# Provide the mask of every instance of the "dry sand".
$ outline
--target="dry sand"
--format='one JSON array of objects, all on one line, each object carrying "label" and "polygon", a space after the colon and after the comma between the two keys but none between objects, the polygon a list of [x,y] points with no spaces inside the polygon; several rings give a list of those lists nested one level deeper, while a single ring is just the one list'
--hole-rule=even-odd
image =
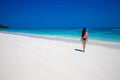
[{"label": "dry sand", "polygon": [[95,44],[91,44],[89,43],[86,48],[86,52],[84,53],[81,51],[82,49],[81,43],[76,43],[59,40],[55,40],[43,38],[39,38],[27,36],[16,35],[10,34],[0,33],[0,80],[120,80],[120,48],[118,43],[116,48],[114,43],[109,43],[111,44],[109,46],[112,44],[115,46],[111,47],[104,46],[106,44],[101,45],[97,45],[97,41],[94,42],[96,42]]}]

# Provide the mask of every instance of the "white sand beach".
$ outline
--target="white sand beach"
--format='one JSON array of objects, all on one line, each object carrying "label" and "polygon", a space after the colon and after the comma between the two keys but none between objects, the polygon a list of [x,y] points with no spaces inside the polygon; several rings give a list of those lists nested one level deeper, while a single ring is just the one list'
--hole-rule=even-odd
[{"label": "white sand beach", "polygon": [[[110,42],[105,44],[105,41],[103,45],[101,42],[101,45],[97,45],[97,42],[100,44],[99,42],[95,40],[95,44],[93,44],[89,42],[88,43],[86,47],[86,51],[85,53],[81,52],[82,48],[82,47],[81,43],[75,43],[59,40],[55,40],[43,38],[38,38],[34,37],[17,35],[2,33],[0,33],[0,80],[120,80],[120,44],[110,43]],[[115,46],[116,44],[117,48]]]}]

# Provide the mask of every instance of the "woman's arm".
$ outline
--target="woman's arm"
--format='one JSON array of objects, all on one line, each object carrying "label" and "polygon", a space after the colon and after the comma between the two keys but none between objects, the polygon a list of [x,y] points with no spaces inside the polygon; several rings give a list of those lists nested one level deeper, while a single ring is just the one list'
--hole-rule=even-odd
[{"label": "woman's arm", "polygon": [[82,35],[80,40],[81,42],[82,40]]},{"label": "woman's arm", "polygon": [[88,37],[87,36],[86,41],[88,41]]},{"label": "woman's arm", "polygon": [[88,41],[88,33],[87,31],[87,36],[86,41]]}]

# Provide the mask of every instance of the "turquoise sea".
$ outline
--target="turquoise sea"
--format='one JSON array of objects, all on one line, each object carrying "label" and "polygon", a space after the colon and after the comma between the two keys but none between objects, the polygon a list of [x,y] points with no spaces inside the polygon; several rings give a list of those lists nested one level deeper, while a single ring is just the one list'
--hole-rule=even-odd
[{"label": "turquoise sea", "polygon": [[[59,28],[55,29],[0,29],[0,32],[8,32],[17,33],[32,34],[43,35],[58,36],[66,37],[75,38],[80,38],[81,36],[81,34],[82,28],[64,28],[60,29]],[[120,27],[106,27],[98,28],[100,27],[92,28],[94,27],[89,27],[88,29],[87,27],[88,36],[89,34],[89,39],[99,40],[110,41],[116,42],[120,42]]]}]

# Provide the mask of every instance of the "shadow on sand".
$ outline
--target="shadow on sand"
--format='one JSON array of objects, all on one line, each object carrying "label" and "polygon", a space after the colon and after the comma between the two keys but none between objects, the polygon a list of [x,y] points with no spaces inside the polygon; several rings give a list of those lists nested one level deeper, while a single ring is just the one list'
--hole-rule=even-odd
[{"label": "shadow on sand", "polygon": [[74,49],[75,51],[84,52],[83,50],[79,49]]}]

